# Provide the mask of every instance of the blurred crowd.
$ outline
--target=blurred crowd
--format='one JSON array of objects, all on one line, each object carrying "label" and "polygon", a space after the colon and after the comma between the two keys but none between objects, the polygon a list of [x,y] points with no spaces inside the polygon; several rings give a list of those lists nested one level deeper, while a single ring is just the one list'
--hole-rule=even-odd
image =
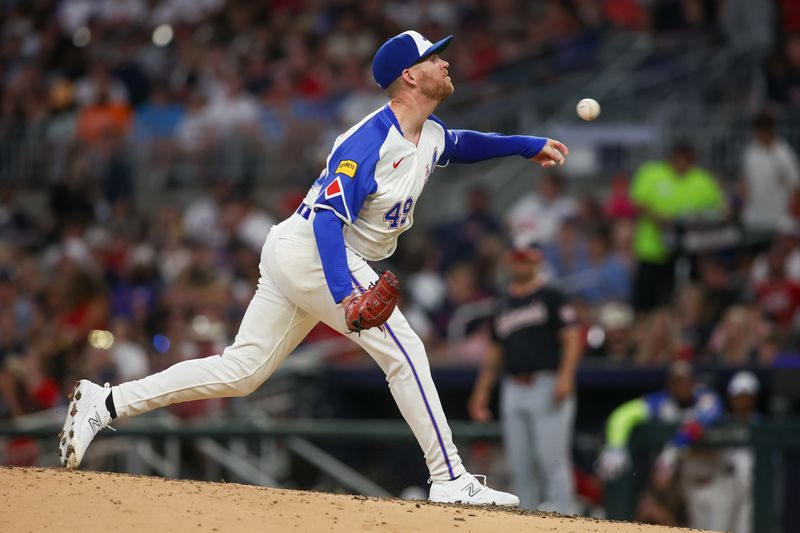
[{"label": "blurred crowd", "polygon": [[[547,57],[545,77],[592,66],[601,39],[620,32],[638,32],[674,42],[698,36],[733,45],[743,17],[754,30],[747,43],[760,43],[770,112],[800,103],[800,15],[794,2],[757,3],[733,1],[542,0],[345,2],[341,1],[46,0],[2,3],[0,14],[0,418],[58,406],[74,377],[116,382],[142,377],[181,360],[220,352],[232,339],[257,282],[260,249],[269,226],[291,214],[320,168],[332,136],[384,101],[369,74],[371,55],[383,39],[411,27],[431,36],[458,33],[450,54],[454,79],[476,85],[497,83],[497,75],[536,57]],[[587,356],[613,365],[664,365],[678,358],[720,365],[777,365],[796,349],[800,295],[800,236],[796,150],[777,135],[769,114],[754,123],[753,141],[742,158],[742,182],[720,186],[713,171],[698,167],[692,147],[678,142],[672,154],[612,179],[610,189],[576,196],[558,173],[547,173],[503,215],[494,212],[485,189],[473,188],[459,219],[411,232],[389,265],[400,274],[405,290],[402,308],[425,341],[435,364],[476,364],[485,352],[487,303],[503,280],[503,252],[511,245],[534,242],[546,257],[539,270],[576,302],[585,332]],[[694,176],[711,201],[684,210],[679,196],[663,211],[657,183],[663,173]],[[203,183],[203,195],[183,195],[184,201],[149,210],[136,196],[143,175],[153,191]],[[252,194],[264,162],[277,174],[283,164],[290,178],[265,202]],[[319,327],[306,342],[329,338],[332,332]],[[252,162],[253,153],[282,156]],[[344,354],[339,361],[361,360],[361,354]]]},{"label": "blurred crowd", "polygon": [[256,3],[239,0],[122,0],[42,0],[34,2],[7,1],[0,8],[0,135],[5,142],[0,179],[29,183],[62,179],[70,148],[88,152],[91,160],[128,166],[136,155],[136,173],[157,185],[208,182],[222,172],[229,178],[251,183],[269,169],[269,180],[306,185],[333,137],[383,101],[368,70],[373,52],[388,37],[411,27],[432,37],[453,33],[459,35],[449,50],[450,72],[462,88],[528,83],[544,84],[562,74],[599,65],[603,51],[601,43],[616,35],[644,35],[658,44],[652,62],[666,61],[675,49],[689,50],[706,46],[727,47],[755,62],[763,72],[765,94],[776,108],[800,103],[800,15],[793,1],[753,2],[746,0],[541,0],[533,2],[506,0],[375,1],[289,0]]}]

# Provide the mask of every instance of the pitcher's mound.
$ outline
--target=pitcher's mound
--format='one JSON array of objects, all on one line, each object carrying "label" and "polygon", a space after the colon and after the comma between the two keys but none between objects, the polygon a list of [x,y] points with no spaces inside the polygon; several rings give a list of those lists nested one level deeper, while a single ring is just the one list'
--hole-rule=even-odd
[{"label": "pitcher's mound", "polygon": [[0,531],[37,532],[49,531],[90,533],[127,532],[143,533],[172,532],[343,532],[420,532],[429,533],[441,531],[474,532],[551,532],[676,533],[688,530],[577,518],[569,518],[522,511],[445,505],[390,499],[265,488],[228,483],[214,483],[87,471],[69,471],[64,469],[0,467]]}]

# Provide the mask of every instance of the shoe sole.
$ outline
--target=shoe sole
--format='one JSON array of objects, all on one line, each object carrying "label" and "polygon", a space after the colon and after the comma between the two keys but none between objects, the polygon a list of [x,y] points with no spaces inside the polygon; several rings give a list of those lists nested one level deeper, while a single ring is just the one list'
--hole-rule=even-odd
[{"label": "shoe sole", "polygon": [[70,401],[64,425],[61,431],[58,435],[59,441],[58,455],[60,464],[69,469],[74,469],[78,467],[80,462],[76,456],[74,442],[73,443],[75,418],[78,412],[78,402],[82,396],[80,389],[80,382],[76,382],[76,384],[71,392],[67,395],[67,399]]},{"label": "shoe sole", "polygon": [[457,501],[431,500],[427,500],[432,503],[453,504],[463,505],[482,506],[491,506],[514,507],[518,507],[520,503],[499,503],[495,502],[479,503],[459,500]]},{"label": "shoe sole", "polygon": [[519,502],[515,503],[506,503],[488,502],[484,503],[470,502],[462,500],[450,501],[452,500],[434,500],[428,499],[429,502],[434,503],[453,503],[457,505],[474,505],[487,507],[493,505],[497,507],[519,507]]}]

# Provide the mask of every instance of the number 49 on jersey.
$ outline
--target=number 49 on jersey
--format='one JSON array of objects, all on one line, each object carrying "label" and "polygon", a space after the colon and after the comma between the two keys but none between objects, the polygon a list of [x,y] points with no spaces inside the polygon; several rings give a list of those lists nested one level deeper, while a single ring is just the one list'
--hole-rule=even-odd
[{"label": "number 49 on jersey", "polygon": [[388,228],[393,229],[405,225],[408,215],[411,210],[413,203],[413,197],[409,197],[403,202],[398,202],[392,206],[389,210],[387,210],[384,216],[384,220],[388,222]]}]

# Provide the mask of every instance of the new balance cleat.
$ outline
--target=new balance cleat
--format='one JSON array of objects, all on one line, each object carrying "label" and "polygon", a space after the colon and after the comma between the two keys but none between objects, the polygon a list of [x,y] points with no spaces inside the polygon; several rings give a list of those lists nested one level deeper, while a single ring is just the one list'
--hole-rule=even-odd
[{"label": "new balance cleat", "polygon": [[484,478],[481,483],[475,476],[465,472],[456,479],[447,481],[433,481],[430,490],[429,501],[441,503],[456,503],[476,505],[519,506],[519,498],[512,494],[492,489],[486,486],[486,476],[476,476]]},{"label": "new balance cleat", "polygon": [[59,435],[59,460],[62,465],[73,470],[79,466],[86,450],[98,432],[109,425],[111,416],[106,406],[105,401],[110,392],[110,387],[108,383],[101,387],[87,380],[80,380],[68,397],[70,401],[64,425]]}]

